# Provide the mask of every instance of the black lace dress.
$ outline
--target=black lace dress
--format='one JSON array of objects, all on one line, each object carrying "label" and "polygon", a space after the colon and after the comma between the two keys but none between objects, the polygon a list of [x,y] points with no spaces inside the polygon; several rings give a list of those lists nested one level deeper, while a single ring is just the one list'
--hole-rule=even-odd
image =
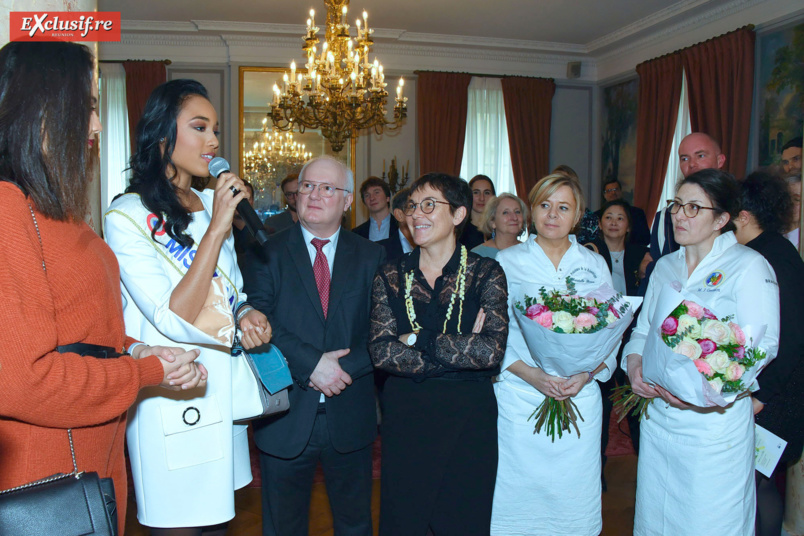
[{"label": "black lace dress", "polygon": [[[381,514],[380,535],[424,536],[429,525],[436,534],[488,535],[497,464],[497,407],[491,380],[499,372],[508,333],[507,286],[504,273],[495,260],[468,253],[463,301],[458,296],[461,249],[459,245],[432,289],[419,269],[419,248],[380,268],[373,284],[369,351],[375,366],[389,374],[383,393]],[[416,343],[409,347],[398,340],[399,335],[414,331],[405,304],[406,284],[405,273],[414,275],[410,287],[416,322],[421,326]],[[485,311],[486,319],[481,332],[473,335],[472,329],[480,307]]]}]

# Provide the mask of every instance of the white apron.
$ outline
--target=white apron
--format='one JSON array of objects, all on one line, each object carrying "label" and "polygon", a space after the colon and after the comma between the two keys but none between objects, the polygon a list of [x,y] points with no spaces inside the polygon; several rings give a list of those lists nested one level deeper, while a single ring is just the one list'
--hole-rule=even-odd
[{"label": "white apron", "polygon": [[[595,382],[588,384],[573,399],[585,421],[577,421],[581,438],[574,431],[553,443],[544,430],[539,434],[533,434],[535,421],[527,419],[545,398],[540,392],[506,369],[519,359],[531,366],[535,365],[511,309],[508,341],[499,381],[494,386],[498,404],[498,434],[499,460],[492,513],[491,534],[497,536],[543,535],[548,536],[597,536],[602,528],[601,497],[601,442],[602,408],[600,390]],[[611,276],[603,258],[577,243],[574,236],[570,236],[571,245],[556,269],[532,236],[527,242],[502,250],[497,257],[506,274],[509,291],[509,308],[513,308],[513,302],[525,288],[530,296],[542,285],[549,291],[554,288],[564,291],[567,275],[574,277],[578,295],[585,295],[605,284],[612,285]],[[600,381],[607,381],[616,365],[617,348],[606,360],[607,367],[595,377]]]},{"label": "white apron", "polygon": [[[634,535],[639,536],[696,536],[712,534],[735,536],[754,535],[755,498],[754,477],[754,434],[752,408],[750,398],[744,398],[725,408],[678,410],[657,398],[649,408],[650,418],[641,422]],[[623,352],[623,368],[632,353],[642,355],[650,323],[658,296],[663,286],[674,285],[697,296],[698,303],[724,314],[734,314],[736,323],[742,326],[767,324],[767,329],[760,345],[767,353],[770,361],[777,353],[779,328],[778,286],[772,269],[760,254],[737,243],[732,232],[716,237],[712,250],[688,277],[684,248],[659,260],[651,277],[637,326]]]},{"label": "white apron", "polygon": [[[234,491],[248,484],[252,478],[249,459],[246,426],[232,424],[231,355],[227,347],[182,319],[168,308],[170,295],[192,262],[197,247],[210,222],[214,191],[196,192],[206,209],[195,213],[187,231],[196,243],[189,248],[183,248],[171,240],[167,234],[157,235],[157,248],[148,238],[153,220],[135,193],[122,196],[111,205],[105,217],[105,238],[117,256],[120,265],[126,330],[129,335],[149,343],[201,349],[199,360],[209,371],[209,379],[205,388],[184,392],[174,392],[159,388],[144,389],[128,415],[127,438],[140,524],[154,527],[212,526],[234,518]],[[221,276],[232,307],[245,299],[242,288],[231,236],[223,244],[215,273]]]}]

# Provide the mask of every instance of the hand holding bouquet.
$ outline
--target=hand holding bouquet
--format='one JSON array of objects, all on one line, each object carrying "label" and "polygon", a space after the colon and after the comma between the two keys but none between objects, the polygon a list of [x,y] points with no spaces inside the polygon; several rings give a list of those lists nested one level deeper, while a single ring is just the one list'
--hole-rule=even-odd
[{"label": "hand holding bouquet", "polygon": [[[633,307],[610,287],[604,287],[584,297],[577,295],[573,280],[568,276],[566,293],[553,290],[548,292],[544,287],[540,288],[537,297],[525,296],[514,304],[516,318],[535,364],[547,374],[568,378],[582,372],[592,372],[617,349],[623,334],[633,318]],[[580,436],[576,422],[578,417],[583,418],[571,398],[560,400],[548,396],[531,416],[536,421],[534,433],[539,433],[543,426],[554,441],[557,432],[560,439],[572,426]]]},{"label": "hand holding bouquet", "polygon": [[[702,407],[725,406],[731,403],[742,393],[750,389],[767,356],[757,345],[763,336],[765,327],[739,326],[727,316],[720,319],[709,309],[691,300],[686,299],[671,288],[666,288],[660,297],[660,304],[680,298],[670,313],[666,314],[667,307],[657,307],[650,330],[643,358],[643,380],[660,385],[685,402]],[[631,410],[645,416],[649,402],[630,391],[630,386],[617,388],[612,396],[621,418]]]}]

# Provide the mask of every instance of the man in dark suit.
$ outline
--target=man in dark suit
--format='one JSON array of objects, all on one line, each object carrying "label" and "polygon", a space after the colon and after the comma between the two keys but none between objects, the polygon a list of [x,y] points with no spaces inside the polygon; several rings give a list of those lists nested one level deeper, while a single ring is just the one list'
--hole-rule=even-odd
[{"label": "man in dark suit", "polygon": [[353,175],[341,162],[327,156],[309,160],[300,173],[297,207],[299,223],[271,237],[259,260],[251,264],[245,280],[250,302],[269,317],[273,331],[272,343],[285,354],[294,380],[289,392],[290,410],[284,415],[255,422],[255,442],[260,451],[262,482],[263,532],[264,536],[299,536],[308,534],[308,516],[313,478],[318,461],[322,463],[337,536],[371,536],[372,445],[377,429],[372,365],[367,349],[371,287],[375,273],[384,256],[383,248],[349,232],[341,232],[341,216],[352,205]]},{"label": "man in dark suit", "polygon": [[360,186],[360,198],[369,210],[369,217],[367,221],[353,229],[353,232],[374,242],[380,243],[386,250],[387,258],[397,257],[402,249],[400,241],[397,222],[391,213],[390,206],[391,194],[389,185],[382,178],[372,176],[366,179]]}]

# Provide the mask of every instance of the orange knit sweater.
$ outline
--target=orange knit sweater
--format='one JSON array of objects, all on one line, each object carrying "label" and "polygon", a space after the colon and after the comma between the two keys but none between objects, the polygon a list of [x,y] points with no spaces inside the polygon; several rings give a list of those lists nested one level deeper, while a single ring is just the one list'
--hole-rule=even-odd
[{"label": "orange knit sweater", "polygon": [[[126,504],[126,476],[123,456],[126,413],[142,387],[160,384],[164,372],[158,358],[152,356],[139,360],[126,357],[115,359],[99,359],[55,352],[56,346],[82,342],[123,349],[135,341],[125,336],[118,265],[115,256],[102,239],[86,224],[54,221],[35,211],[42,242],[41,248],[27,199],[16,186],[7,182],[0,182],[0,490],[61,472],[71,472],[72,465],[66,429],[72,428],[79,470],[99,472],[100,477],[114,477],[122,536]],[[43,253],[47,273],[42,269]]]}]

